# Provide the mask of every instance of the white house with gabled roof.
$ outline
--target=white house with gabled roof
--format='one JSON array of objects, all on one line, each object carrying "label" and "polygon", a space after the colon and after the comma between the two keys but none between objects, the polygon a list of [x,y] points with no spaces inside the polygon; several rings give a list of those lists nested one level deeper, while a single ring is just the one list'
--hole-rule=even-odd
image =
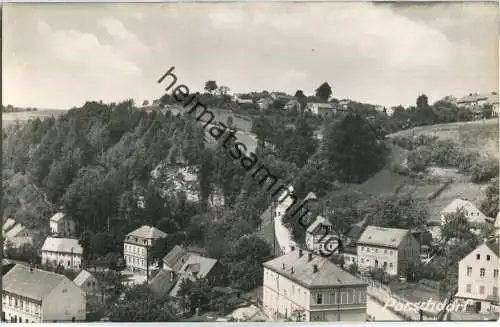
[{"label": "white house with gabled roof", "polygon": [[483,213],[470,201],[458,198],[454,200],[441,211],[441,224],[445,223],[447,215],[456,213],[460,211],[463,211],[469,223],[474,224],[481,224],[487,222],[487,216]]},{"label": "white house with gabled roof", "polygon": [[458,291],[454,297],[463,301],[472,300],[475,311],[482,313],[487,313],[492,311],[499,312],[499,271],[500,267],[499,252],[499,242],[485,242],[479,246],[466,256],[459,262]]},{"label": "white house with gabled roof", "polygon": [[313,223],[307,228],[305,238],[307,249],[315,253],[332,254],[336,249],[338,245],[338,238],[336,234],[333,229],[333,225],[331,224],[329,220],[321,216],[317,216]]},{"label": "white house with gabled roof", "polygon": [[75,225],[74,221],[65,214],[61,212],[58,212],[52,216],[49,223],[51,232],[53,235],[64,236],[70,236],[74,235],[75,229]]}]

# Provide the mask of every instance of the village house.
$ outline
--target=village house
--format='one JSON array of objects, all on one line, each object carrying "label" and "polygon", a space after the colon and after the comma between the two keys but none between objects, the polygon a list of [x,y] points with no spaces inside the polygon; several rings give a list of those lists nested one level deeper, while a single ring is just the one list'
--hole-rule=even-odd
[{"label": "village house", "polygon": [[7,249],[8,246],[12,246],[14,248],[19,248],[25,245],[29,244],[33,244],[33,232],[21,224],[17,224],[13,227],[7,230],[7,232],[3,233],[5,240],[4,245],[4,249]]},{"label": "village house", "polygon": [[16,221],[15,220],[11,218],[7,218],[4,222],[2,226],[2,231],[4,236],[5,235],[7,231],[16,225]]},{"label": "village house", "polygon": [[290,100],[294,99],[294,97],[286,94],[287,93],[281,92],[272,92],[270,95],[270,97],[274,100],[272,101],[279,100]]},{"label": "village house", "polygon": [[315,253],[320,254],[329,254],[334,253],[338,245],[337,236],[333,229],[333,225],[325,218],[319,215],[314,221],[307,229],[305,238],[307,249]]},{"label": "village house", "polygon": [[100,290],[99,288],[97,279],[92,274],[85,270],[81,270],[79,274],[75,277],[74,282],[74,283],[88,295],[94,295],[99,294]]},{"label": "village house", "polygon": [[382,268],[387,273],[391,275],[403,274],[410,263],[419,261],[419,244],[416,239],[412,236],[409,230],[401,229],[387,228],[372,226],[367,226],[357,242],[357,250],[358,266],[360,270],[373,268],[375,269]]},{"label": "village house", "polygon": [[351,102],[351,100],[347,99],[341,99],[343,100],[339,100],[338,105],[341,109],[345,109],[344,110],[348,108],[348,106]]},{"label": "village house", "polygon": [[343,253],[344,261],[347,267],[354,265],[357,265],[358,260],[357,255],[357,250],[356,246],[348,246],[343,248]]},{"label": "village house", "polygon": [[77,239],[47,237],[41,249],[41,258],[42,264],[60,265],[68,269],[79,270],[81,268],[83,249]]},{"label": "village house", "polygon": [[334,104],[328,103],[327,103],[310,102],[306,104],[306,110],[318,116],[324,117],[325,116],[330,115],[334,115],[336,111],[333,105]]},{"label": "village house", "polygon": [[6,233],[4,235],[5,238],[8,239],[19,237],[32,237],[33,235],[32,231],[28,229],[24,226],[21,224],[17,224]]},{"label": "village house", "polygon": [[58,212],[51,217],[49,225],[50,225],[50,230],[53,235],[64,236],[73,236],[75,232],[75,222],[62,212]]},{"label": "village house", "polygon": [[256,103],[258,108],[262,111],[266,110],[271,106],[274,101],[270,96],[265,96],[257,101]]},{"label": "village house", "polygon": [[124,256],[126,264],[126,268],[130,271],[146,275],[148,271],[150,262],[148,262],[148,251],[155,240],[166,237],[168,235],[157,228],[145,225],[131,232],[125,236],[124,245]]},{"label": "village house", "polygon": [[482,224],[487,222],[487,216],[483,213],[471,202],[467,200],[457,198],[459,199],[454,200],[447,206],[441,211],[441,224],[443,225],[446,221],[446,217],[447,215],[456,213],[460,211],[463,211],[469,223],[474,224]]},{"label": "village house", "polygon": [[299,111],[300,112],[302,108],[302,107],[301,103],[298,100],[294,99],[290,99],[285,105],[283,109],[286,110],[290,110],[295,109]]},{"label": "village house", "polygon": [[499,281],[499,243],[486,242],[486,241],[462,259],[459,263],[458,291],[455,297],[463,301],[470,300],[474,301],[474,310],[479,313],[484,313],[499,312],[499,295],[498,291]]},{"label": "village house", "polygon": [[336,265],[324,257],[299,249],[293,249],[292,251],[279,257],[263,263],[263,304],[265,313],[270,317],[277,319],[292,317],[302,321],[366,321],[367,284]]},{"label": "village house", "polygon": [[86,317],[86,295],[78,286],[65,276],[27,266],[17,264],[8,271],[2,278],[2,321],[17,323],[67,322],[85,321]]},{"label": "village house", "polygon": [[481,110],[483,109],[485,105],[491,105],[492,107],[494,116],[498,116],[499,110],[499,96],[495,91],[490,93],[484,93],[480,94],[476,93],[471,93],[468,95],[463,97],[457,101],[457,105],[461,108],[467,109],[473,112],[474,114],[479,115],[481,114]]},{"label": "village house", "polygon": [[222,285],[225,279],[225,269],[217,259],[209,258],[187,250],[180,246],[175,246],[163,259],[163,269],[159,271],[157,275],[153,278],[150,284],[151,289],[157,294],[163,296],[168,295],[176,297],[183,280],[188,279],[194,281],[202,278],[212,285]]}]

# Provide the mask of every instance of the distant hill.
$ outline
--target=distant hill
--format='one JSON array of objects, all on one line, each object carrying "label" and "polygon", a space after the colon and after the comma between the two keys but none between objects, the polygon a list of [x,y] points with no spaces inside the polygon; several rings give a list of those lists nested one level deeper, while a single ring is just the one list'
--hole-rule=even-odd
[{"label": "distant hill", "polygon": [[421,135],[436,136],[442,139],[453,139],[457,144],[465,149],[475,150],[499,158],[499,121],[497,117],[493,119],[465,122],[431,125],[418,127],[402,131],[388,135],[388,137],[399,136],[417,136]]}]

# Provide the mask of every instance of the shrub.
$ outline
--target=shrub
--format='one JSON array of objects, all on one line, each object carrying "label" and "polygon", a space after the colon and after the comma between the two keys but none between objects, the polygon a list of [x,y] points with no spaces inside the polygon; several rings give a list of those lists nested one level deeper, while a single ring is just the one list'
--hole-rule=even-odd
[{"label": "shrub", "polygon": [[471,176],[474,183],[480,183],[488,181],[493,178],[497,177],[499,173],[499,164],[498,160],[491,158],[486,159],[488,160],[477,160],[473,166],[470,169]]}]

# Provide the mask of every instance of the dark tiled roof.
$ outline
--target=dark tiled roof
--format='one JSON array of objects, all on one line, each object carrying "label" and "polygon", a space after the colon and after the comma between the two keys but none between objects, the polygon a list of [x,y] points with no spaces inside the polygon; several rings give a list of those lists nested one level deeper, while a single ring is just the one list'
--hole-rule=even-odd
[{"label": "dark tiled roof", "polygon": [[491,243],[486,243],[486,244],[491,251],[495,253],[498,258],[499,254],[499,243],[497,242],[489,242]]},{"label": "dark tiled roof", "polygon": [[184,248],[178,245],[176,245],[163,259],[162,261],[170,267],[172,268],[180,259],[188,253]]},{"label": "dark tiled roof", "polygon": [[160,297],[167,296],[172,288],[177,283],[178,277],[171,278],[171,272],[163,270],[160,270],[156,275],[151,281],[148,286],[152,292],[156,295]]},{"label": "dark tiled roof", "polygon": [[[326,258],[318,255],[313,255],[312,260],[308,262],[308,252],[305,250],[300,258],[299,254],[299,250],[296,250],[264,263],[265,267],[308,288],[323,287],[332,287],[354,285],[366,285],[365,282],[349,273],[336,265]],[[318,267],[318,271],[314,273],[314,265]],[[285,269],[282,268],[284,264]]]}]

